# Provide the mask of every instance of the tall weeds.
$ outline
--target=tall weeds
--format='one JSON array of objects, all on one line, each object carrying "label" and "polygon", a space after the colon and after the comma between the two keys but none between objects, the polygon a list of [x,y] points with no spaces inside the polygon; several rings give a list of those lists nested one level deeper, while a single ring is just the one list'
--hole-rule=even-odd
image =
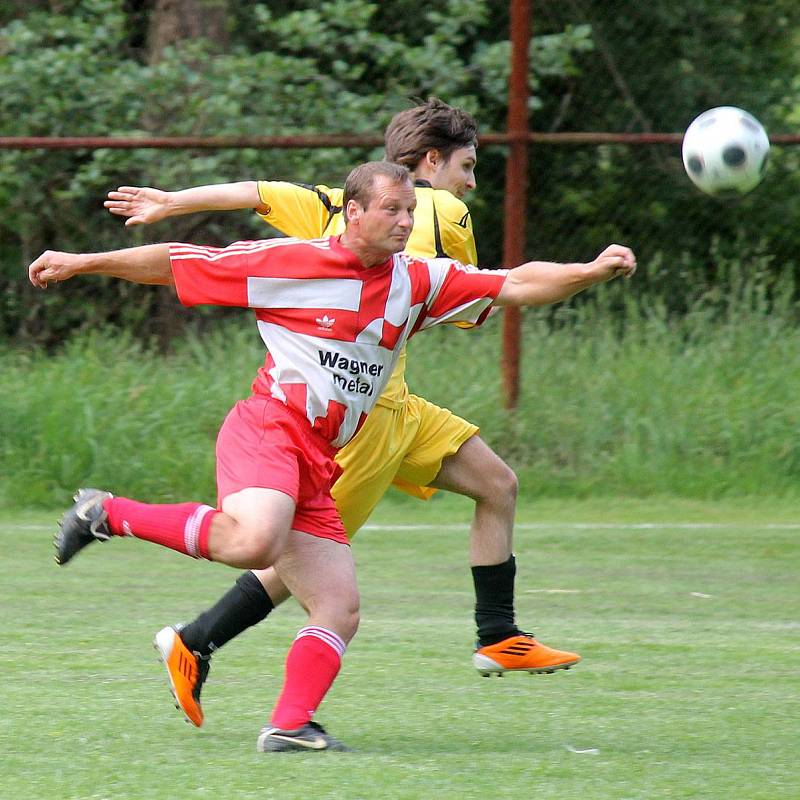
[{"label": "tall weeds", "polygon": [[[734,495],[794,495],[800,482],[800,341],[795,288],[788,273],[780,275],[767,261],[755,258],[745,265],[720,262],[715,280],[697,288],[696,299],[678,313],[655,287],[645,300],[628,300],[623,286],[612,284],[555,310],[528,310],[524,316],[521,397],[516,411],[505,411],[500,376],[501,319],[490,320],[482,331],[439,329],[421,334],[409,344],[408,382],[413,391],[481,425],[481,435],[523,475],[523,490],[541,495],[571,497],[607,494],[643,496],[659,494],[704,498]],[[242,318],[204,335],[180,341],[167,356],[126,336],[95,334],[72,339],[57,353],[7,351],[0,353],[0,502],[16,506],[62,506],[79,485],[96,485],[145,500],[214,499],[214,443],[216,432],[230,404],[244,395],[264,355],[252,320]]]}]

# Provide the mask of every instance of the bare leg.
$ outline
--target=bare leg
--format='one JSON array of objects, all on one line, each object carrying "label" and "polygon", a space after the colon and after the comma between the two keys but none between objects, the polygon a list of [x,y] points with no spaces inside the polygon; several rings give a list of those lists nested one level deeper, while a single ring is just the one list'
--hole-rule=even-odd
[{"label": "bare leg", "polygon": [[472,498],[475,502],[475,513],[471,527],[470,544],[470,565],[475,566],[499,564],[507,561],[512,554],[513,529],[518,483],[514,472],[476,435],[467,440],[455,454],[444,459],[440,471],[431,485],[446,490]]},{"label": "bare leg", "polygon": [[359,624],[359,598],[352,552],[349,546],[301,532],[291,531],[282,554],[275,567],[278,576],[309,615],[309,625],[317,625],[333,631],[347,643],[354,637]]},{"label": "bare leg", "polygon": [[209,535],[208,546],[211,559],[234,567],[249,568],[265,568],[276,562],[282,552],[295,512],[295,501],[288,495],[276,490],[261,488],[249,488],[230,495],[222,501],[222,514],[217,514],[212,521]]},{"label": "bare leg", "polygon": [[575,653],[553,649],[520,632],[515,622],[514,593],[516,566],[512,551],[513,527],[517,490],[516,476],[478,436],[472,436],[453,457],[446,458],[433,485],[471,497],[476,501],[476,509],[471,531],[470,554],[476,597],[475,614],[479,647],[473,657],[473,665],[485,675],[516,671],[529,672],[549,672],[570,667],[580,661],[580,656]]},{"label": "bare leg", "polygon": [[517,489],[517,480],[512,470],[477,436],[473,436],[462,445],[456,454],[445,459],[441,469],[432,485],[470,497],[475,500],[475,513],[471,527],[470,544],[470,560],[476,598],[475,617],[479,645],[483,646],[501,641],[520,634],[515,622],[514,591],[516,567],[512,552],[513,530]]},{"label": "bare leg", "polygon": [[292,595],[278,575],[274,567],[263,570],[253,570],[253,573],[260,582],[270,598],[274,606],[278,606]]},{"label": "bare leg", "polygon": [[259,748],[270,749],[275,743],[276,729],[283,731],[299,730],[310,720],[338,674],[346,646],[355,634],[359,620],[359,601],[354,564],[349,546],[295,531],[290,531],[283,554],[276,565],[276,570],[292,593],[309,613],[308,625],[300,630],[287,655],[284,685],[271,716],[271,728],[264,730],[259,738]]}]

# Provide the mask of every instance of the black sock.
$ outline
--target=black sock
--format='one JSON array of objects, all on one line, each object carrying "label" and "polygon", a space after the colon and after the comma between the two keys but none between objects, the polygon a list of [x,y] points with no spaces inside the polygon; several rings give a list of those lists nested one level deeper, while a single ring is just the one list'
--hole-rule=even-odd
[{"label": "black sock", "polygon": [[193,621],[180,630],[180,636],[187,648],[201,656],[208,656],[240,633],[264,619],[274,609],[274,604],[262,584],[252,572],[248,571],[239,576],[235,584],[214,606],[203,612]]},{"label": "black sock", "polygon": [[475,614],[479,646],[487,646],[520,633],[515,623],[514,600],[514,585],[516,569],[515,559],[513,553],[506,562],[496,565],[471,567],[476,595]]}]

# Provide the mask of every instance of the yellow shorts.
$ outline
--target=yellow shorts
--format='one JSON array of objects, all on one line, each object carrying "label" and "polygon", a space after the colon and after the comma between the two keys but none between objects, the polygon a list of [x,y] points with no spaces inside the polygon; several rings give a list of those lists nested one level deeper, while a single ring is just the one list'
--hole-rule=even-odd
[{"label": "yellow shorts", "polygon": [[336,461],[344,471],[333,487],[332,494],[348,536],[352,538],[370,515],[391,484],[416,497],[427,500],[436,490],[427,486],[440,471],[443,459],[457,452],[463,443],[479,432],[479,428],[448,411],[414,395],[408,395],[407,401],[399,409],[378,404],[369,414],[361,430],[337,455]]}]

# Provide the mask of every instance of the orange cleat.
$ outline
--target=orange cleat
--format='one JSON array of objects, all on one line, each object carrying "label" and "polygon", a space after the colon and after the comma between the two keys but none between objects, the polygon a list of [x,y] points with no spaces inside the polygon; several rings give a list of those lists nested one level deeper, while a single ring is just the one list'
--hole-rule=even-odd
[{"label": "orange cleat", "polygon": [[488,677],[493,674],[500,676],[507,672],[552,673],[560,669],[568,669],[580,661],[581,657],[575,653],[553,649],[539,642],[531,634],[519,634],[494,644],[478,648],[473,655],[473,665],[483,676]]},{"label": "orange cleat", "polygon": [[210,659],[201,657],[188,649],[181,639],[178,627],[165,627],[156,634],[153,644],[167,672],[176,707],[182,711],[188,721],[198,727],[203,725],[204,716],[200,700],[200,693],[210,667]]}]

